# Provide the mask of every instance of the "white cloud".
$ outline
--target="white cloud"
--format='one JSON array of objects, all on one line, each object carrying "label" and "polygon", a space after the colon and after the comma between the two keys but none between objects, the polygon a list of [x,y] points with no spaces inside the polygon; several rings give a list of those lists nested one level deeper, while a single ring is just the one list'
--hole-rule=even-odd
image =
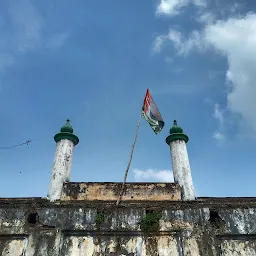
[{"label": "white cloud", "polygon": [[192,2],[195,6],[200,7],[202,7],[206,8],[207,6],[207,0],[193,0]]},{"label": "white cloud", "polygon": [[187,6],[188,4],[192,4],[199,8],[205,8],[207,5],[207,1],[205,0],[161,0],[157,8],[156,14],[163,15],[173,16],[179,14],[183,8]]},{"label": "white cloud", "polygon": [[224,129],[224,110],[220,109],[220,107],[218,103],[215,103],[214,107],[214,111],[213,116],[216,120],[218,124],[218,128],[216,132],[213,134],[213,138],[218,141],[221,142],[223,142],[225,140],[225,136],[223,131]]},{"label": "white cloud", "polygon": [[167,40],[168,42],[168,37],[167,37],[164,35],[159,35],[161,36],[157,36],[153,43],[153,51],[156,52],[160,52],[163,47],[164,44]]},{"label": "white cloud", "polygon": [[160,52],[164,46],[165,45],[169,42],[171,42],[176,51],[178,55],[186,56],[190,53],[192,49],[199,49],[197,50],[202,51],[206,50],[206,46],[205,42],[201,38],[202,36],[199,31],[192,31],[189,37],[187,38],[184,37],[181,32],[178,31],[173,29],[170,29],[167,35],[161,35],[157,37],[153,43],[153,51],[158,52]]},{"label": "white cloud", "polygon": [[223,142],[225,139],[225,135],[222,133],[218,131],[217,131],[213,134],[213,138],[219,142]]},{"label": "white cloud", "polygon": [[167,39],[173,42],[173,43],[176,47],[180,47],[181,46],[183,42],[181,41],[183,41],[182,34],[178,31],[171,29],[170,30],[167,36]]},{"label": "white cloud", "polygon": [[214,107],[214,113],[213,115],[216,120],[221,124],[219,125],[223,125],[224,120],[223,115],[223,110],[221,110],[219,105],[217,102]]},{"label": "white cloud", "polygon": [[215,22],[216,21],[216,17],[214,13],[210,12],[204,12],[200,14],[196,17],[196,21],[200,23],[207,24],[211,24]]},{"label": "white cloud", "polygon": [[189,2],[189,0],[161,0],[160,3],[157,8],[157,14],[171,15],[175,15],[179,13],[181,8],[182,8],[188,4]]},{"label": "white cloud", "polygon": [[[251,13],[242,17],[232,18],[225,20],[220,20],[212,24],[205,24],[205,27],[200,31],[193,31],[187,39],[178,31],[171,29],[167,35],[161,36],[163,41],[161,45],[162,46],[168,42],[171,42],[179,55],[185,56],[195,50],[200,51],[204,51],[210,47],[214,48],[216,52],[224,56],[227,60],[228,64],[228,68],[226,71],[227,88],[226,93],[227,105],[225,109],[232,114],[238,114],[243,122],[243,125],[249,127],[256,134],[256,120],[255,109],[256,105],[255,101],[256,97],[256,57],[255,59],[256,51],[256,14]],[[223,117],[216,107],[214,115],[219,121],[223,121]],[[218,134],[217,137],[221,138]]]},{"label": "white cloud", "polygon": [[213,25],[210,25],[205,28],[204,35],[205,41],[212,45],[216,50],[227,58],[228,64],[228,69],[226,75],[227,80],[231,86],[227,94],[227,107],[231,112],[240,114],[245,123],[256,133],[256,116],[254,110],[256,106],[255,100],[256,96],[256,86],[255,82],[256,78],[256,57],[255,59],[256,51],[256,14],[249,14],[241,18],[231,18],[226,21],[220,21]]},{"label": "white cloud", "polygon": [[160,52],[165,44],[168,42],[172,42],[174,46],[176,49],[180,49],[183,48],[183,42],[184,40],[182,35],[180,32],[173,29],[170,29],[168,34],[167,35],[163,35],[157,36],[153,44],[153,51],[158,52]]},{"label": "white cloud", "polygon": [[143,170],[135,169],[133,170],[134,176],[134,178],[136,182],[152,181],[165,182],[173,182],[173,174],[171,171],[167,170],[155,170],[151,169]]}]

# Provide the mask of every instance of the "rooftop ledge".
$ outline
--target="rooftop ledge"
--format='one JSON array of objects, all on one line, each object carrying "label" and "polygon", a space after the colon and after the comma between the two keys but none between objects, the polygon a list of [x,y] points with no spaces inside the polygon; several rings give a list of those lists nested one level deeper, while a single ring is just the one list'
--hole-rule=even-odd
[{"label": "rooftop ledge", "polygon": [[104,208],[115,209],[120,208],[135,208],[158,209],[162,210],[165,209],[175,210],[190,209],[199,209],[203,208],[216,209],[227,209],[256,208],[256,197],[199,197],[195,200],[191,201],[184,201],[180,200],[176,201],[162,200],[156,201],[158,200],[127,200],[121,201],[117,207],[116,205],[116,201],[110,200],[71,200],[50,202],[48,198],[33,197],[28,198],[0,198],[0,209],[5,208],[15,208],[13,209],[26,208],[30,209],[33,208],[74,208],[74,209],[81,208],[95,208],[99,209]]},{"label": "rooftop ledge", "polygon": [[[94,200],[107,201],[115,201],[117,200],[122,187],[122,182],[69,182],[64,184],[61,199],[61,201],[77,200],[96,201]],[[177,201],[181,200],[181,196],[180,187],[177,183],[169,183],[135,182],[129,182],[125,183],[124,192],[123,191],[122,201]]]}]

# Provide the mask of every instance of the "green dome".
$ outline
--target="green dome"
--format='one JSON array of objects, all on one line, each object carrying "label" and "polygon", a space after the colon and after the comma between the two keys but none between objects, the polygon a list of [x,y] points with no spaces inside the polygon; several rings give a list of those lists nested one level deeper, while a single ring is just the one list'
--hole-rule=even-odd
[{"label": "green dome", "polygon": [[183,133],[183,129],[177,125],[177,121],[175,119],[174,122],[173,126],[170,130],[170,135],[166,138],[166,142],[169,146],[171,143],[172,142],[178,140],[183,140],[187,143],[189,139],[187,135]]},{"label": "green dome", "polygon": [[77,143],[78,145],[79,139],[74,133],[73,135],[73,129],[70,123],[70,121],[68,118],[67,121],[65,125],[61,127],[60,132],[55,135],[54,138],[55,141],[58,142],[63,139],[67,139],[73,142],[76,146]]},{"label": "green dome", "polygon": [[61,127],[61,131],[60,129],[61,132],[73,133],[73,129],[70,123],[70,121],[68,118],[67,121],[65,125]]},{"label": "green dome", "polygon": [[183,129],[177,125],[177,121],[175,119],[174,122],[173,126],[170,130],[170,134],[177,133],[183,133]]}]

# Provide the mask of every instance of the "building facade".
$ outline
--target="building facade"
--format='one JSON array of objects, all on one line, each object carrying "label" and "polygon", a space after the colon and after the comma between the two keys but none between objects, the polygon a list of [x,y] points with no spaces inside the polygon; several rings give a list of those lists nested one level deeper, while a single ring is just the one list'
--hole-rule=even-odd
[{"label": "building facade", "polygon": [[1,255],[7,256],[79,256],[83,255],[90,256],[191,256],[238,256],[242,255],[251,256],[256,256],[256,198],[197,198],[194,191],[186,145],[188,138],[175,121],[165,142],[170,146],[173,171],[175,183],[126,183],[120,203],[116,204],[122,185],[121,183],[103,182],[70,182],[72,159],[75,145],[79,142],[68,120],[55,137],[57,145],[52,174],[47,198],[0,198],[0,249]]}]

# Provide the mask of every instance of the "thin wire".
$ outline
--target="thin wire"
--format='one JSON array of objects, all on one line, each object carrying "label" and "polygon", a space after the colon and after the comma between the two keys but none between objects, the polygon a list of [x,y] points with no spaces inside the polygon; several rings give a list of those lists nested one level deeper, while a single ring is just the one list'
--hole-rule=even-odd
[{"label": "thin wire", "polygon": [[40,137],[34,140],[29,139],[26,141],[22,143],[10,146],[4,147],[0,147],[0,150],[6,150],[11,149],[25,145],[28,145],[32,142],[45,138],[49,138],[49,136],[45,137],[47,136],[43,137]]},{"label": "thin wire", "polygon": [[27,146],[30,142],[31,144],[31,140],[27,140],[27,141],[22,143],[10,146],[6,147],[0,147],[1,150],[7,149],[11,149],[17,147],[22,146],[26,144]]}]

